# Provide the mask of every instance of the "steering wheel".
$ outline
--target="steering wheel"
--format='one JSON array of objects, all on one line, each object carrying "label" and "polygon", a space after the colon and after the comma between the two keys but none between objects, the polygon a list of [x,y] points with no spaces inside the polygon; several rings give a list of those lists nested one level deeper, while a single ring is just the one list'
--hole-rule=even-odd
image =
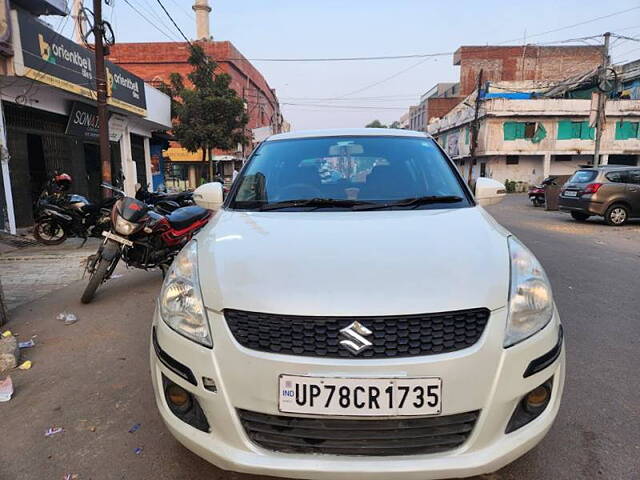
[{"label": "steering wheel", "polygon": [[303,183],[295,183],[285,187],[280,191],[278,196],[278,200],[287,200],[291,199],[292,200],[304,198],[312,198],[319,197],[323,194],[319,189],[311,185]]}]

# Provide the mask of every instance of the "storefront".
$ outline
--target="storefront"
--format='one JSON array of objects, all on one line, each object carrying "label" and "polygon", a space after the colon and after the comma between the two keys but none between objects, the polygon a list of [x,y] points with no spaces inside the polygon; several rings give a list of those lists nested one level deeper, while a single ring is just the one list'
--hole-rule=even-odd
[{"label": "storefront", "polygon": [[[46,181],[55,171],[69,173],[73,178],[72,190],[97,201],[101,195],[100,183],[102,179],[98,141],[98,123],[95,105],[95,66],[92,52],[57,34],[23,10],[11,10],[14,57],[9,59],[5,72],[15,74],[0,76],[1,97],[8,154],[8,174],[3,177],[4,188],[10,184],[5,217],[13,216],[15,228],[27,227],[33,223],[33,205]],[[127,194],[134,195],[136,183],[152,184],[151,147],[153,133],[171,128],[170,98],[146,84],[138,77],[107,61],[110,118],[109,122],[112,182],[124,188]]]}]

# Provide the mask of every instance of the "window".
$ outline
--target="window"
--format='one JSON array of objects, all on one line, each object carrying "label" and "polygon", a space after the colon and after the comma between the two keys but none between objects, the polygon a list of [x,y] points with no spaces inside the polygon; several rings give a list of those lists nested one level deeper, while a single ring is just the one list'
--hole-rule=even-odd
[{"label": "window", "polygon": [[559,162],[563,162],[572,161],[572,155],[554,155],[553,157],[554,161]]},{"label": "window", "polygon": [[[381,203],[415,197],[428,196],[451,196],[460,197],[460,201],[424,205],[419,208],[455,208],[469,205],[464,189],[453,168],[432,140],[420,138],[380,137],[376,136],[346,137],[304,138],[264,142],[255,152],[236,180],[237,186],[227,204],[232,208],[258,210],[271,202],[301,201],[319,198],[323,199],[348,200]],[[310,208],[314,211],[333,207],[300,207],[293,206],[284,208],[294,210]]]},{"label": "window", "polygon": [[506,158],[506,164],[509,165],[518,165],[519,163],[519,155],[507,155]]},{"label": "window", "polygon": [[605,176],[610,182],[619,183],[629,183],[629,178],[628,171],[611,171],[613,172],[608,172]]},{"label": "window", "polygon": [[505,122],[503,125],[503,133],[505,142],[520,139],[525,139],[530,140],[536,144],[546,137],[546,131],[543,125],[538,122]]},{"label": "window", "polygon": [[640,170],[632,170],[628,172],[629,177],[628,179],[628,183],[636,184],[640,185]]},{"label": "window", "polygon": [[597,170],[578,170],[566,183],[588,183],[592,181],[596,178],[597,174]]},{"label": "window", "polygon": [[466,127],[465,130],[465,144],[469,144],[470,138],[470,127]]},{"label": "window", "polygon": [[480,167],[480,177],[486,177],[486,162],[481,162]]},{"label": "window", "polygon": [[618,121],[616,123],[615,140],[623,140],[640,138],[638,134],[639,134],[639,122],[630,122]]},{"label": "window", "polygon": [[595,129],[589,126],[589,121],[569,121],[563,120],[558,123],[558,130],[557,139],[560,140],[574,139],[593,140],[595,137]]}]

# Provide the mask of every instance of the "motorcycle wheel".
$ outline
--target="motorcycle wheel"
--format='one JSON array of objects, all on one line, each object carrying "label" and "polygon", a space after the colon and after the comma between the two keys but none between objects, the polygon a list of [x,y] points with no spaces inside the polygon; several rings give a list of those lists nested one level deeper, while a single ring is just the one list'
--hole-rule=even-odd
[{"label": "motorcycle wheel", "polygon": [[36,240],[46,245],[58,245],[66,241],[67,235],[62,226],[52,218],[44,218],[44,219],[36,221],[33,232]]},{"label": "motorcycle wheel", "polygon": [[112,262],[102,257],[97,261],[99,262],[91,275],[88,283],[82,295],[81,300],[82,303],[87,304],[91,302],[95,295],[96,290],[102,283],[109,270]]}]

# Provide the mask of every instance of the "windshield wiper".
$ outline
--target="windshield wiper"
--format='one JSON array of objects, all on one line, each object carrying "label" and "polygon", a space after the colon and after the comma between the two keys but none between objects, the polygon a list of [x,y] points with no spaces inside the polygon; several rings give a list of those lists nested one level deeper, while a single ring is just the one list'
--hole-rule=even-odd
[{"label": "windshield wiper", "polygon": [[461,197],[452,195],[440,196],[434,195],[430,196],[413,197],[391,202],[373,204],[358,206],[354,206],[352,210],[368,210],[383,209],[393,207],[417,207],[423,205],[441,203],[456,203],[464,199]]},{"label": "windshield wiper", "polygon": [[320,208],[324,207],[349,208],[357,206],[364,206],[375,205],[371,202],[368,202],[355,200],[324,198],[313,198],[311,199],[307,199],[289,200],[264,204],[257,208],[261,211],[265,211],[289,208],[306,207]]}]

